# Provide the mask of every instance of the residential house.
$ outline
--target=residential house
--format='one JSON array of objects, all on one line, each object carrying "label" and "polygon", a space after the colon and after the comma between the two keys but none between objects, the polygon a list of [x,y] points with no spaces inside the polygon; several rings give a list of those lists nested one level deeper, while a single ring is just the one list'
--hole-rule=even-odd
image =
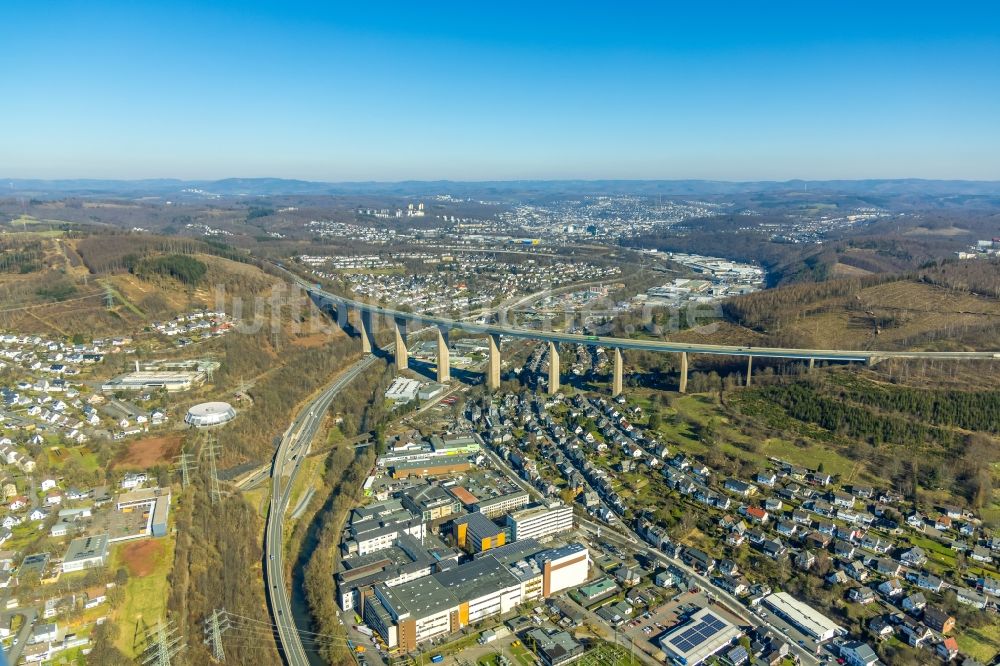
[{"label": "residential house", "polygon": [[904,590],[898,578],[892,578],[881,583],[877,588],[880,594],[881,594],[888,599],[895,599],[900,597],[904,594]]},{"label": "residential house", "polygon": [[943,634],[949,633],[955,626],[955,618],[940,608],[935,606],[927,606],[924,611],[922,620],[928,627],[937,632]]},{"label": "residential house", "polygon": [[891,637],[894,633],[894,625],[890,620],[888,615],[880,615],[871,619],[868,624],[869,629],[880,641]]},{"label": "residential house", "polygon": [[922,566],[926,563],[927,559],[925,551],[919,547],[914,547],[911,549],[906,551],[900,555],[900,561],[904,566],[913,567],[918,567]]},{"label": "residential house", "polygon": [[955,637],[947,637],[935,646],[935,652],[939,658],[947,662],[953,660],[958,657],[959,651],[958,645]]},{"label": "residential house", "polygon": [[960,603],[971,606],[977,609],[984,609],[987,604],[986,597],[972,589],[963,587],[956,589],[956,600]]},{"label": "residential house", "polygon": [[922,589],[937,593],[940,592],[943,585],[943,581],[935,575],[927,573],[922,573],[916,576],[915,584]]},{"label": "residential house", "polygon": [[933,639],[933,634],[927,626],[921,623],[908,619],[904,619],[899,628],[900,639],[912,647],[919,648],[926,642]]},{"label": "residential house", "polygon": [[926,607],[926,600],[922,592],[916,592],[903,599],[901,606],[903,610],[909,613],[914,614],[918,613]]},{"label": "residential house", "polygon": [[879,660],[874,650],[866,643],[858,641],[851,641],[840,646],[839,651],[841,657],[848,666],[874,666],[878,664]]}]

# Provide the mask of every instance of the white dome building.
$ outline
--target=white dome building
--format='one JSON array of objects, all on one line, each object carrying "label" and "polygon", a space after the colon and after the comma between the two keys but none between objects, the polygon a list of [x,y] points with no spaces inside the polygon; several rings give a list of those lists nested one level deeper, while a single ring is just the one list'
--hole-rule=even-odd
[{"label": "white dome building", "polygon": [[229,403],[223,402],[207,402],[192,406],[188,411],[185,417],[185,422],[190,425],[197,427],[205,427],[224,424],[236,417],[236,411]]}]

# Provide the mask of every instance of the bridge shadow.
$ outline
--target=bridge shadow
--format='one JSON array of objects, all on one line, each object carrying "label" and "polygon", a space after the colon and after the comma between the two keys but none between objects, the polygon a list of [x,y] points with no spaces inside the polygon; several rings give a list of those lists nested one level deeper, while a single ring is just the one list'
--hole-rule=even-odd
[{"label": "bridge shadow", "polygon": [[[437,381],[437,365],[435,363],[421,359],[410,358],[408,364],[409,369],[415,373],[431,381]],[[484,379],[484,373],[462,368],[451,367],[450,370],[451,379],[469,385],[477,385],[483,383]]]}]

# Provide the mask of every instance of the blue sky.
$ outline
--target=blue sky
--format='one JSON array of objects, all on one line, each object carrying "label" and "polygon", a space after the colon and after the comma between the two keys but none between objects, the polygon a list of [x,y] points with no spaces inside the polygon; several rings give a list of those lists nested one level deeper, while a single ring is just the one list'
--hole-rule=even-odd
[{"label": "blue sky", "polygon": [[274,176],[327,180],[582,178],[706,178],[719,180],[897,177],[1000,179],[1000,11],[994,3],[732,3],[543,3],[157,2],[47,2],[7,0],[2,10],[0,177],[199,178]]}]

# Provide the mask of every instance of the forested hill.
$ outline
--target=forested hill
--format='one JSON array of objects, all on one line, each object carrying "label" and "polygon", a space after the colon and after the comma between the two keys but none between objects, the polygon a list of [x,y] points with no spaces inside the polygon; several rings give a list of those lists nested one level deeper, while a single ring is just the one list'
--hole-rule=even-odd
[{"label": "forested hill", "polygon": [[824,348],[844,348],[882,350],[909,349],[1000,349],[1000,260],[984,259],[936,263],[905,273],[839,278],[813,283],[799,283],[737,297],[722,303],[723,313],[732,324],[762,333],[785,345]]},{"label": "forested hill", "polygon": [[[888,478],[909,473],[923,488],[945,492],[979,509],[991,500],[993,483],[992,467],[1000,458],[995,436],[1000,430],[1000,390],[938,390],[898,386],[846,371],[796,378],[774,377],[753,388],[742,390],[731,402],[741,414],[793,438],[807,433],[850,451],[851,458]],[[911,461],[901,468],[900,460]]]}]

